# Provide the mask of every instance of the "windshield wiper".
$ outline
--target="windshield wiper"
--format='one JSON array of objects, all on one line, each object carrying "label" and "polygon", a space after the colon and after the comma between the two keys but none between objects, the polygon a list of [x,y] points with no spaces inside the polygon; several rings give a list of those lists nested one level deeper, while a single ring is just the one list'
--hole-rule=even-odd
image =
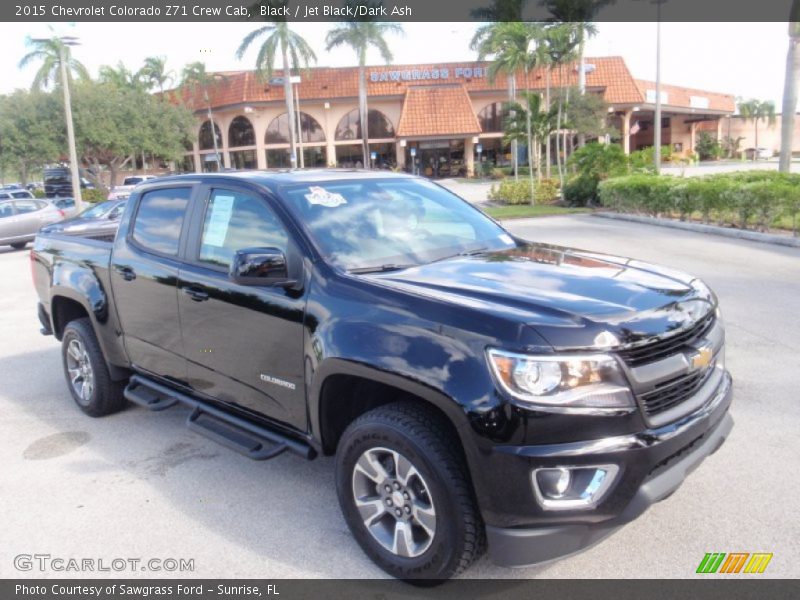
[{"label": "windshield wiper", "polygon": [[398,264],[391,263],[369,267],[365,267],[348,269],[348,273],[355,274],[360,274],[384,272],[396,271],[418,266],[417,264]]},{"label": "windshield wiper", "polygon": [[486,252],[489,250],[488,247],[476,248],[478,249],[466,250],[452,255],[448,255],[431,261],[432,262],[439,262],[456,258],[462,257],[466,257],[478,255]]}]

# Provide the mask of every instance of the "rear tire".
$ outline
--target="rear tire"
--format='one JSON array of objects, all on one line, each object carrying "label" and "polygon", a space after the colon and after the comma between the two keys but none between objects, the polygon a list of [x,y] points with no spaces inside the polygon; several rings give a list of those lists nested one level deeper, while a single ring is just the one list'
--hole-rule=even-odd
[{"label": "rear tire", "polygon": [[10,244],[10,245],[13,249],[18,250],[25,248],[28,242],[17,242]]},{"label": "rear tire", "polygon": [[421,585],[434,585],[463,571],[483,553],[485,546],[485,532],[458,439],[444,418],[433,408],[410,401],[385,405],[368,412],[351,423],[340,440],[336,460],[336,480],[339,502],[346,521],[354,537],[369,558],[390,575]]},{"label": "rear tire", "polygon": [[82,318],[69,322],[65,327],[62,339],[62,361],[69,390],[78,407],[89,416],[98,417],[118,412],[125,407],[126,401],[123,394],[125,382],[116,382],[111,379],[109,371],[89,318]]}]

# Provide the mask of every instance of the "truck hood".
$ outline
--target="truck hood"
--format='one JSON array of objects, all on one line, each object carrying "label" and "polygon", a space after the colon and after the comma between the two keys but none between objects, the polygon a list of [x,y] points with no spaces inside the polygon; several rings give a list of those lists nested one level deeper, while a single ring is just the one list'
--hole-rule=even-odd
[{"label": "truck hood", "polygon": [[427,296],[477,310],[491,312],[531,326],[555,348],[608,347],[640,341],[687,327],[709,313],[716,306],[716,299],[703,282],[683,273],[636,260],[543,244],[522,243],[510,250],[455,257],[403,270],[369,275],[372,280],[396,289]]}]

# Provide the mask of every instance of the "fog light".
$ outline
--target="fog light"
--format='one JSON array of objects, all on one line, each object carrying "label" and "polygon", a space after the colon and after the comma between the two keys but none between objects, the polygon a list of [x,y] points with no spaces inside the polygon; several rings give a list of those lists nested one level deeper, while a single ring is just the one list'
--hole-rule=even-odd
[{"label": "fog light", "polygon": [[617,465],[607,465],[572,467],[542,468],[534,470],[532,475],[534,492],[537,500],[543,508],[550,510],[570,510],[594,508],[606,494],[617,476],[619,469]]}]

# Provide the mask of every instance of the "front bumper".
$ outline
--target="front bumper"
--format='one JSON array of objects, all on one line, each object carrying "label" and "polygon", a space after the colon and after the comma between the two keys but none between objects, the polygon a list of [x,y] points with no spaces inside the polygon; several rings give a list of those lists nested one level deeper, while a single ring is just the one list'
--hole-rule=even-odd
[{"label": "front bumper", "polygon": [[536,462],[543,460],[561,462],[579,460],[584,463],[618,462],[623,464],[634,463],[648,470],[638,484],[623,474],[615,484],[617,501],[606,502],[615,508],[575,514],[573,522],[559,518],[559,523],[548,525],[544,519],[534,527],[503,527],[486,524],[486,530],[490,557],[497,565],[517,567],[540,563],[573,554],[597,543],[620,527],[642,514],[648,507],[672,494],[695,468],[723,444],[733,427],[733,420],[728,410],[732,397],[731,375],[725,373],[711,400],[695,412],[674,423],[638,433],[585,442],[539,447],[520,447],[514,454]]}]

